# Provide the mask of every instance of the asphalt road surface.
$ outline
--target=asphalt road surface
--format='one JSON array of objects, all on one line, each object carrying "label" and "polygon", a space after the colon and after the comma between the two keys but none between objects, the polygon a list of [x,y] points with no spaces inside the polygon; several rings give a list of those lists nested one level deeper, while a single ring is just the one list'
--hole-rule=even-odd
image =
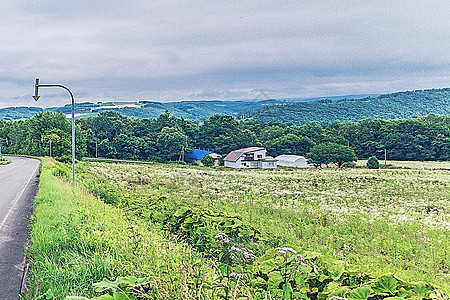
[{"label": "asphalt road surface", "polygon": [[32,204],[37,188],[35,184],[40,161],[35,159],[19,157],[8,157],[12,162],[7,165],[0,165],[0,281],[2,285],[0,289],[0,300],[17,300],[22,287],[26,265],[24,253],[24,247],[27,241],[28,231],[28,220],[32,212]]}]

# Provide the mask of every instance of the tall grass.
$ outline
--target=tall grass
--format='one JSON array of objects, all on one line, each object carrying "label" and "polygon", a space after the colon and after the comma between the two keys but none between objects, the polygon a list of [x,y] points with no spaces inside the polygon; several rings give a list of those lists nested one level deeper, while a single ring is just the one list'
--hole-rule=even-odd
[{"label": "tall grass", "polygon": [[378,274],[393,272],[408,280],[423,280],[446,285],[450,285],[450,173],[440,168],[441,164],[436,168],[400,169],[374,170],[363,169],[281,170],[246,170],[242,171],[219,169],[157,165],[149,166],[91,163],[91,168],[97,175],[109,179],[112,183],[127,189],[127,193],[166,195],[171,201],[188,203],[242,216],[247,221],[259,228],[271,246],[290,244],[309,251],[317,251],[362,267],[366,270]]},{"label": "tall grass", "polygon": [[64,299],[66,295],[90,297],[99,296],[92,288],[92,284],[106,278],[113,279],[117,276],[123,276],[131,274],[138,276],[146,276],[154,288],[153,297],[160,299],[186,299],[204,292],[198,286],[207,280],[203,278],[213,278],[211,266],[203,262],[201,257],[184,244],[179,244],[163,238],[160,234],[134,218],[127,217],[122,210],[106,204],[87,192],[80,186],[73,187],[67,178],[53,175],[65,173],[65,166],[49,160],[44,160],[39,182],[39,191],[35,201],[34,213],[31,222],[31,245],[27,251],[27,256],[31,263],[31,271],[28,288],[28,298],[33,299],[49,290],[55,295],[55,299]]}]

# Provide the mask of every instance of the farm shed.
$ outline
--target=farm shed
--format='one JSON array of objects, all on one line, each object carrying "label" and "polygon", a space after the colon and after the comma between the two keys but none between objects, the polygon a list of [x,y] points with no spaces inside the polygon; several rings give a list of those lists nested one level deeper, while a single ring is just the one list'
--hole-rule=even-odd
[{"label": "farm shed", "polygon": [[310,168],[314,167],[314,165],[309,163],[308,162],[306,158],[304,156],[292,155],[282,154],[284,155],[280,155],[275,158],[278,162],[279,167],[280,166],[292,167],[301,168]]},{"label": "farm shed", "polygon": [[264,168],[262,169],[271,168],[277,168],[277,161],[275,158],[266,155],[266,149],[262,147],[250,147],[246,148],[232,151],[224,158],[224,163],[225,167],[236,168]]},{"label": "farm shed", "polygon": [[211,156],[214,160],[214,165],[218,166],[219,164],[219,160],[221,157],[221,155],[205,149],[193,149],[193,153],[189,153],[185,154],[185,157],[189,158],[191,160],[195,163],[199,165],[203,165],[201,161],[205,156]]}]

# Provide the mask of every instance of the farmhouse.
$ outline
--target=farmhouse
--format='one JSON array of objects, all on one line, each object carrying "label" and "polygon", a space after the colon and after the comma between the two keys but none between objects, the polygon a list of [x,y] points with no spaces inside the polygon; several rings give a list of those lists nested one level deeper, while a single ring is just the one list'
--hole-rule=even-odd
[{"label": "farmhouse", "polygon": [[186,155],[184,156],[190,159],[195,163],[201,166],[203,165],[201,161],[205,156],[211,156],[214,160],[214,165],[217,166],[219,165],[219,160],[221,157],[221,155],[208,150],[202,149],[193,149],[193,153],[184,154]]},{"label": "farmhouse", "polygon": [[277,160],[270,156],[266,156],[266,149],[262,147],[251,147],[232,151],[224,158],[224,166],[232,168],[264,168],[262,169],[271,168],[277,168]]}]

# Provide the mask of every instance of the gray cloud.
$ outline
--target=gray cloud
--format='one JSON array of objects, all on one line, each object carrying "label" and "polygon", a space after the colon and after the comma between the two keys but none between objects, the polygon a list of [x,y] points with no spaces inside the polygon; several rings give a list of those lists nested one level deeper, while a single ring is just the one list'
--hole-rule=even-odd
[{"label": "gray cloud", "polygon": [[[446,0],[416,1],[335,1],[331,0],[315,1],[212,1],[92,1],[66,0],[16,1],[6,0],[2,2],[0,33],[2,40],[0,44],[0,106],[21,105],[35,105],[30,101],[35,77],[40,77],[43,83],[60,83],[71,87],[78,101],[121,100],[125,101],[148,99],[167,101],[196,98],[209,99],[251,98],[261,91],[269,91],[271,97],[306,97],[358,93],[379,93],[410,89],[449,87],[450,78],[450,22],[448,16],[450,2]],[[67,102],[63,92],[45,91],[48,103],[37,103],[44,107],[50,102],[59,104]]]}]

